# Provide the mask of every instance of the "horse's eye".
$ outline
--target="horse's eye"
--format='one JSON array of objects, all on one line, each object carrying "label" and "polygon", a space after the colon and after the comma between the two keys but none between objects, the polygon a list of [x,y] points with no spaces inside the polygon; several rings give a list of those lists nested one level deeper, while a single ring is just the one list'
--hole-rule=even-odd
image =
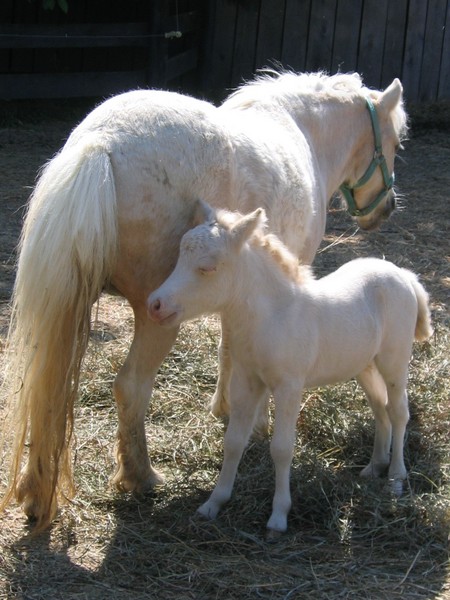
[{"label": "horse's eye", "polygon": [[216,272],[216,267],[214,266],[202,266],[204,267],[199,267],[198,270],[199,271],[201,275],[210,275]]}]

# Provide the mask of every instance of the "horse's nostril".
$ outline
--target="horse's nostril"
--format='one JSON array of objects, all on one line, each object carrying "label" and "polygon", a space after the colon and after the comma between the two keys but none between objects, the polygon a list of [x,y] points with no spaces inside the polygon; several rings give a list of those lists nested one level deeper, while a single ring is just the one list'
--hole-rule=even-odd
[{"label": "horse's nostril", "polygon": [[156,312],[160,310],[161,306],[160,300],[159,299],[155,301],[154,302],[152,305],[152,310]]}]

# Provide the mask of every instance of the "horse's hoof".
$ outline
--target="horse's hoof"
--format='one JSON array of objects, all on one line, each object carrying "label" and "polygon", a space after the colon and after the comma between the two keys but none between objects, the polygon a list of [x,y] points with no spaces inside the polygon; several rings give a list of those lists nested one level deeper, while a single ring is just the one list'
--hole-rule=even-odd
[{"label": "horse's hoof", "polygon": [[122,493],[145,493],[165,483],[165,479],[163,475],[156,470],[152,469],[145,478],[137,480],[137,479],[129,477],[124,477],[120,470],[113,479],[112,482],[118,491]]}]

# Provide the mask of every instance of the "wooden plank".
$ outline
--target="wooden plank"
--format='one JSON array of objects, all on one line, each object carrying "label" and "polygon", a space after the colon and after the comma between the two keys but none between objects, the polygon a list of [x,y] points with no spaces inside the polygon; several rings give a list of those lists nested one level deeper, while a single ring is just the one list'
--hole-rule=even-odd
[{"label": "wooden plank", "polygon": [[0,24],[0,48],[70,48],[93,47],[116,47],[125,46],[130,47],[139,46],[144,47],[150,44],[150,37],[145,23],[91,24],[82,25],[73,24],[59,25],[48,25],[40,24],[24,25],[20,24],[6,25]]},{"label": "wooden plank", "polygon": [[403,56],[403,51],[405,42],[408,5],[408,0],[397,0],[394,2],[389,2],[388,7],[385,42],[381,78],[381,88],[384,89],[397,77],[401,79],[402,74]]},{"label": "wooden plank", "polygon": [[450,99],[450,0],[447,1],[447,8],[446,19],[444,23],[444,34],[440,72],[439,84],[437,100]]},{"label": "wooden plank", "polygon": [[256,59],[255,61],[258,29],[259,13],[260,0],[248,0],[246,3],[239,4],[236,25],[236,36],[233,55],[231,78],[231,86],[235,87],[252,77],[255,71]]},{"label": "wooden plank", "polygon": [[428,101],[435,100],[438,94],[440,71],[441,57],[444,38],[443,24],[445,21],[447,5],[447,0],[434,0],[428,3],[428,7],[424,41],[424,47],[419,88],[419,101]]},{"label": "wooden plank", "polygon": [[175,78],[185,74],[193,70],[197,67],[199,54],[197,48],[192,48],[176,55],[168,59],[167,62],[165,79],[166,83]]},{"label": "wooden plank", "polygon": [[163,87],[166,80],[167,52],[168,51],[167,40],[159,36],[169,15],[169,2],[154,2],[151,7],[151,23],[150,32],[153,36],[151,42],[148,58],[148,84],[153,87]]},{"label": "wooden plank", "polygon": [[363,0],[353,0],[350,2],[347,0],[338,0],[334,36],[331,71],[334,73],[339,72],[353,72],[357,70],[358,58],[359,35],[361,26]]},{"label": "wooden plank", "polygon": [[308,33],[311,7],[311,0],[286,0],[285,17],[283,31],[282,56],[281,57],[282,62],[285,66],[300,72],[306,70],[306,64]]},{"label": "wooden plank", "polygon": [[[0,4],[0,23],[8,23],[12,21],[13,15],[13,1],[11,0],[7,1],[3,0]],[[0,49],[0,72],[6,72],[9,70],[10,56],[10,49]]]},{"label": "wooden plank", "polygon": [[311,12],[307,51],[306,70],[311,71],[321,70],[330,71],[332,64],[332,55],[334,36],[334,27],[335,21],[337,0],[313,0],[311,7]]},{"label": "wooden plank", "polygon": [[[27,49],[17,49],[11,53],[10,68],[10,73],[25,73],[33,71],[33,60],[34,54],[33,50]],[[37,3],[33,2],[16,2],[14,6],[14,13],[13,18],[15,22],[27,24],[28,23],[35,23],[37,20],[38,10]]]},{"label": "wooden plank", "polygon": [[419,97],[420,73],[422,64],[423,48],[425,33],[427,3],[423,0],[410,0],[409,6],[403,65],[402,78],[406,99],[411,102],[417,102]]},{"label": "wooden plank", "polygon": [[255,68],[259,68],[271,66],[280,61],[282,52],[282,38],[284,19],[284,0],[279,0],[273,3],[273,0],[261,0],[257,43],[256,47]]},{"label": "wooden plank", "polygon": [[207,27],[211,29],[211,35],[208,40],[208,44],[206,50],[207,56],[211,57],[213,67],[208,69],[205,73],[205,87],[209,95],[216,96],[219,100],[226,95],[225,88],[230,86],[232,75],[233,50],[235,42],[235,29],[237,13],[237,2],[231,2],[228,0],[209,0],[208,7],[208,15],[209,19]]},{"label": "wooden plank", "polygon": [[381,88],[381,76],[383,61],[384,43],[385,41],[388,0],[365,0],[364,2],[360,34],[360,38],[357,69],[362,75],[366,85],[377,88]]},{"label": "wooden plank", "polygon": [[145,87],[146,79],[145,71],[70,73],[10,74],[0,74],[0,99],[47,98],[84,97],[102,96],[119,93],[139,87]]}]

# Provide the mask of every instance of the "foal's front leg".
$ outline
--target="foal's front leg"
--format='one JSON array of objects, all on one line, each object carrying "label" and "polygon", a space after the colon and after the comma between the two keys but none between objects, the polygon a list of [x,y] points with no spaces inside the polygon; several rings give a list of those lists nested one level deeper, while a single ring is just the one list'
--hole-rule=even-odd
[{"label": "foal's front leg", "polygon": [[230,420],[224,439],[224,458],[222,468],[216,485],[208,500],[196,512],[209,519],[215,519],[220,509],[230,498],[239,463],[252,431],[257,412],[257,406],[266,388],[257,377],[250,377],[243,373],[240,367],[236,366],[233,371],[230,389]]},{"label": "foal's front leg", "polygon": [[163,482],[163,478],[152,466],[148,455],[145,432],[145,415],[151,395],[155,377],[161,363],[170,350],[177,336],[178,328],[163,329],[149,320],[145,310],[135,311],[135,335],[127,358],[114,383],[114,393],[117,405],[119,424],[117,438],[117,471],[113,480],[119,491],[141,491]]},{"label": "foal's front leg", "polygon": [[296,427],[300,405],[301,395],[303,386],[301,382],[295,381],[289,381],[278,386],[274,391],[275,414],[273,435],[270,448],[275,467],[275,474],[276,478],[273,502],[272,513],[267,525],[269,533],[287,531],[287,517],[291,507],[290,482],[290,471],[296,437]]}]

